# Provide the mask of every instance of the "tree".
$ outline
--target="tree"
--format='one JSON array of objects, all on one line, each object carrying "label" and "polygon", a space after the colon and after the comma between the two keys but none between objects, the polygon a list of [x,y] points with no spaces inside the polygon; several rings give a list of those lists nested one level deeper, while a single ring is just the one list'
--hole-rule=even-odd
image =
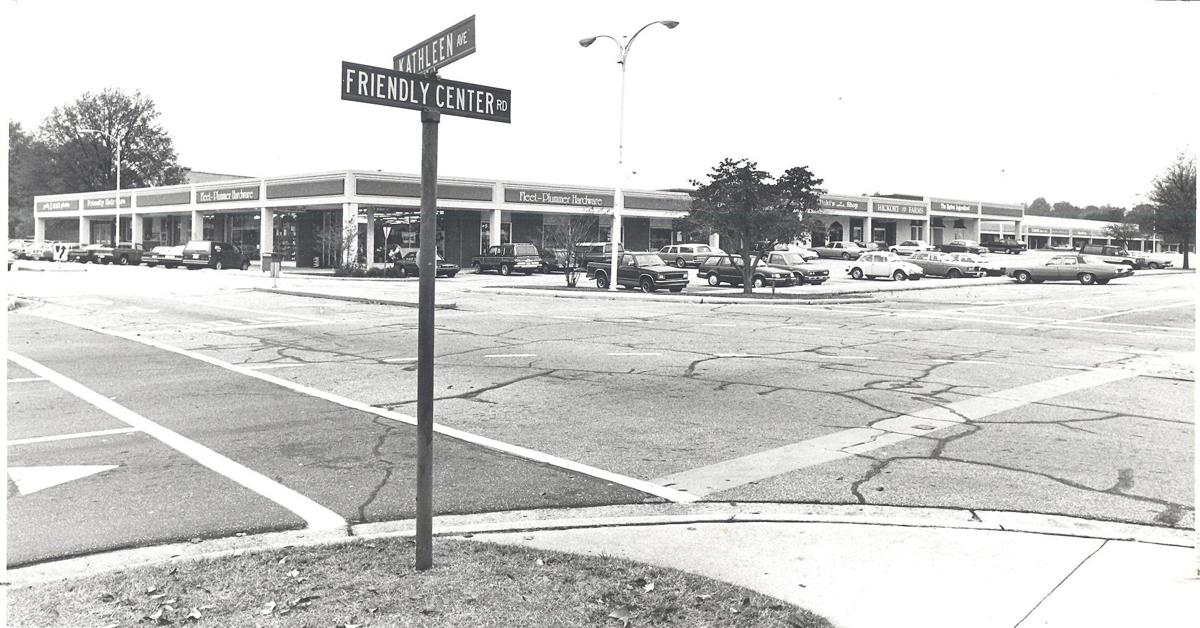
[{"label": "tree", "polygon": [[1143,234],[1148,234],[1153,233],[1155,229],[1154,222],[1155,207],[1150,204],[1144,203],[1136,206],[1129,210],[1124,217],[1124,222],[1137,224]]},{"label": "tree", "polygon": [[757,168],[757,163],[744,158],[736,160],[726,158],[709,172],[707,182],[690,181],[696,187],[690,211],[679,223],[684,230],[699,229],[736,236],[742,264],[743,288],[746,294],[752,293],[750,257],[754,249],[771,249],[776,243],[795,240],[810,230],[813,221],[808,214],[819,211],[819,198],[825,191],[817,187],[824,181],[817,178],[804,166],[790,168],[777,178]]},{"label": "tree", "polygon": [[1130,240],[1136,240],[1142,238],[1142,230],[1137,224],[1131,223],[1116,223],[1106,225],[1104,231],[1104,236],[1111,239],[1121,246],[1127,246]]},{"label": "tree", "polygon": [[1080,218],[1084,210],[1065,201],[1061,201],[1054,204],[1052,216],[1064,218]]},{"label": "tree", "polygon": [[1192,158],[1181,153],[1164,174],[1154,180],[1148,199],[1155,205],[1155,230],[1168,239],[1173,239],[1180,243],[1183,254],[1183,269],[1189,269],[1189,249],[1193,242],[1193,237],[1196,227],[1196,164]]},{"label": "tree", "polygon": [[575,286],[579,277],[577,269],[581,267],[579,256],[578,245],[582,242],[591,241],[597,237],[599,226],[599,214],[572,214],[567,216],[565,221],[559,224],[545,224],[543,242],[545,247],[555,249],[564,249],[566,257],[566,281],[569,286]]},{"label": "tree", "polygon": [[35,166],[35,152],[39,149],[32,136],[24,132],[20,124],[9,120],[8,190],[8,224],[10,237],[31,237],[33,233],[33,197],[38,191],[33,177],[37,170]]},{"label": "tree", "polygon": [[1031,203],[1026,210],[1026,214],[1031,215],[1044,216],[1048,216],[1052,215],[1053,209],[1046,199],[1043,197],[1038,197]]},{"label": "tree", "polygon": [[[121,144],[121,188],[130,188],[184,183],[184,170],[178,163],[171,138],[158,122],[159,112],[151,99],[136,91],[131,95],[111,87],[98,94],[85,93],[73,103],[53,109],[39,129],[38,139],[49,152],[46,177],[50,193],[107,190],[116,188],[117,172],[115,166],[116,138]],[[81,129],[95,129],[108,135],[85,132]]]}]

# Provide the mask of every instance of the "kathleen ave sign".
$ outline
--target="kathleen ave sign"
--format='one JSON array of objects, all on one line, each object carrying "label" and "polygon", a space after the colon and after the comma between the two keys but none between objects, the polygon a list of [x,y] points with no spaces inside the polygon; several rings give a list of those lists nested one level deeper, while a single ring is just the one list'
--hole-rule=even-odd
[{"label": "kathleen ave sign", "polygon": [[511,90],[429,77],[343,61],[341,79],[341,99],[418,110],[432,109],[444,114],[507,123],[511,122]]},{"label": "kathleen ave sign", "polygon": [[416,45],[394,56],[394,70],[415,74],[428,73],[473,53],[476,49],[475,15]]}]

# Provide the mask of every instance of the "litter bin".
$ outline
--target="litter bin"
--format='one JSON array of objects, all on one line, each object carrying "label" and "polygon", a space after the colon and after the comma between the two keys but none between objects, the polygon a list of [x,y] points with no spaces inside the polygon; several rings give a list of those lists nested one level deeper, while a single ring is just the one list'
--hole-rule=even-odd
[{"label": "litter bin", "polygon": [[264,271],[269,271],[271,277],[274,279],[278,278],[280,274],[283,258],[283,254],[272,252],[261,254],[262,266]]}]

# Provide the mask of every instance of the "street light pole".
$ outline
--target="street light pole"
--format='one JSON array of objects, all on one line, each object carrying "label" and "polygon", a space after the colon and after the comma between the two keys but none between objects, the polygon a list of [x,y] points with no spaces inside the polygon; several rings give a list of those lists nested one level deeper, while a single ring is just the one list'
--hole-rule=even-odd
[{"label": "street light pole", "polygon": [[85,129],[79,131],[94,133],[106,136],[114,143],[115,147],[116,187],[114,203],[115,216],[114,235],[114,248],[119,246],[120,236],[120,200],[121,178],[121,142],[116,136],[107,132],[95,129]]},{"label": "street light pole", "polygon": [[610,262],[609,291],[617,290],[618,252],[622,227],[622,215],[624,207],[623,186],[625,174],[623,164],[623,144],[625,88],[627,61],[632,44],[645,29],[655,24],[661,24],[670,29],[675,28],[680,22],[669,20],[651,22],[643,26],[623,44],[612,36],[601,35],[579,40],[581,47],[588,47],[598,39],[603,38],[613,41],[618,47],[617,63],[621,66],[619,111],[618,152],[616,185],[614,191]]}]

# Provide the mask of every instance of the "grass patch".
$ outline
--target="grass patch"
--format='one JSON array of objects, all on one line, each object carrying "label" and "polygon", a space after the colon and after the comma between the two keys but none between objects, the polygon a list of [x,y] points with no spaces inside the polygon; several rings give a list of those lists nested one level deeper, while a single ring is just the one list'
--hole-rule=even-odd
[{"label": "grass patch", "polygon": [[824,618],[781,601],[733,585],[690,574],[613,558],[575,555],[447,538],[435,539],[433,570],[414,572],[412,539],[366,541],[312,548],[290,548],[223,558],[181,562],[25,587],[9,588],[8,617],[11,626],[310,626],[314,628],[372,626],[722,626],[818,628],[832,626]]}]

